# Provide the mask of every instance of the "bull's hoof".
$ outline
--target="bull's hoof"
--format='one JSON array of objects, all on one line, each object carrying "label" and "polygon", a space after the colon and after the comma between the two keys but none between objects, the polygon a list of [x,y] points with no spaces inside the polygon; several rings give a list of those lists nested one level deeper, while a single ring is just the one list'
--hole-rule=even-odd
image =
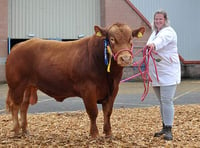
[{"label": "bull's hoof", "polygon": [[90,138],[93,139],[97,139],[99,136],[99,134],[90,134]]},{"label": "bull's hoof", "polygon": [[20,133],[16,133],[12,130],[10,135],[8,136],[11,138],[21,138],[22,135]]},{"label": "bull's hoof", "polygon": [[110,139],[112,139],[112,134],[108,135],[105,135],[105,138]]},{"label": "bull's hoof", "polygon": [[11,132],[14,134],[12,135],[19,135],[19,128],[14,128],[12,130],[11,128]]},{"label": "bull's hoof", "polygon": [[105,131],[104,129],[103,133],[105,134],[105,138],[112,138],[112,132],[110,131]]},{"label": "bull's hoof", "polygon": [[25,136],[29,136],[30,134],[28,130],[22,130],[22,135]]}]

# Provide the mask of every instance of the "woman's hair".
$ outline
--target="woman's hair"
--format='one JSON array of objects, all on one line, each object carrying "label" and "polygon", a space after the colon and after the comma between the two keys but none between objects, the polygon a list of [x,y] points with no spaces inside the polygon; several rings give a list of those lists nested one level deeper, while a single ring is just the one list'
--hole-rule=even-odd
[{"label": "woman's hair", "polygon": [[157,29],[155,25],[155,21],[154,20],[156,15],[159,14],[163,14],[165,21],[164,27],[166,27],[170,25],[169,20],[167,14],[164,10],[159,10],[154,13],[154,14],[152,26],[152,29],[157,31]]}]

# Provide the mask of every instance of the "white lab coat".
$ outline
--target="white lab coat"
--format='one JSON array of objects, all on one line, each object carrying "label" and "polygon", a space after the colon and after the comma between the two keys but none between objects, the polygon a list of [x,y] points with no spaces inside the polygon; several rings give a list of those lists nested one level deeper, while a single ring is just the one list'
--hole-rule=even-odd
[{"label": "white lab coat", "polygon": [[158,61],[154,62],[156,63],[159,80],[159,83],[157,80],[155,70],[153,63],[153,62],[150,58],[149,69],[150,75],[152,79],[152,86],[165,86],[179,84],[181,80],[181,71],[180,62],[178,54],[177,43],[177,37],[176,33],[173,28],[169,26],[162,29],[158,32],[158,34],[154,31],[149,38],[147,44],[154,43],[155,45],[155,49],[158,54],[158,55],[153,54],[153,57]]}]

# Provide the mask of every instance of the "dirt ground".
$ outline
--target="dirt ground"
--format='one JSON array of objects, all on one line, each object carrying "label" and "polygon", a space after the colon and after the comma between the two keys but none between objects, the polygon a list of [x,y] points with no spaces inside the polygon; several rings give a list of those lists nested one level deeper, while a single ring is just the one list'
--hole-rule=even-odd
[{"label": "dirt ground", "polygon": [[112,131],[113,135],[112,138],[105,138],[103,134],[102,135],[103,119],[102,112],[100,111],[98,116],[97,123],[99,130],[100,134],[99,138],[95,139],[91,139],[89,136],[89,125],[90,123],[87,115],[85,111],[56,113],[34,114],[28,114],[28,122],[29,135],[19,135],[19,137],[12,137],[13,133],[10,131],[12,127],[11,114],[0,114],[0,147],[70,147],[83,147],[88,148],[92,147],[103,148],[112,147],[116,148],[127,147],[186,147],[200,147],[200,103],[195,105],[175,105],[175,115],[173,131],[174,141],[166,141],[161,138],[163,137],[157,138],[153,137],[154,132],[161,130],[161,123],[159,111],[159,107],[157,106],[141,108],[126,108],[114,109],[111,118]]}]

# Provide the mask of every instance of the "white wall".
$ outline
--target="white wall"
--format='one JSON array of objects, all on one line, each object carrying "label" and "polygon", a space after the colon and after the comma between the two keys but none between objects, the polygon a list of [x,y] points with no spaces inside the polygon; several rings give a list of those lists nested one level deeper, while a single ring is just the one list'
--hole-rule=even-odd
[{"label": "white wall", "polygon": [[178,46],[180,55],[186,60],[190,60],[194,61],[195,60],[199,61],[200,59],[200,36],[199,38],[200,32],[200,0],[131,0],[131,1],[141,12],[151,23],[153,19],[153,14],[156,10],[160,9],[164,9],[168,14],[169,20],[170,18],[171,26],[176,30],[178,37]]},{"label": "white wall", "polygon": [[93,27],[97,24],[98,26],[100,23],[100,0],[9,0],[9,37],[14,38],[28,38],[28,34],[33,34],[37,37],[44,38],[56,38],[73,39],[77,39],[79,34],[85,34],[86,36],[90,35],[94,33]]}]

